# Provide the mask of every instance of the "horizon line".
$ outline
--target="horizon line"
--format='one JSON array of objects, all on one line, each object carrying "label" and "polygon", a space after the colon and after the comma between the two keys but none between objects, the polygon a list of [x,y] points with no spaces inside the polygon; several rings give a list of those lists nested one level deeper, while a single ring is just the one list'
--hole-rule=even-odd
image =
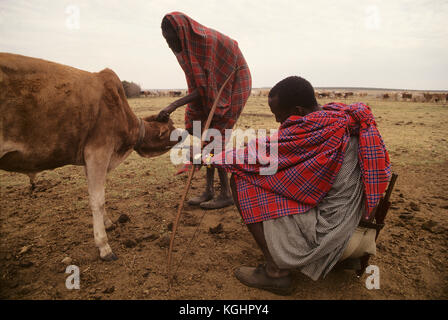
[{"label": "horizon line", "polygon": [[[338,89],[339,90],[343,89],[350,90],[368,90],[372,91],[374,90],[381,91],[415,91],[438,92],[448,92],[448,89],[421,89],[389,88],[367,87],[348,87],[328,86],[315,86],[314,89],[324,89],[328,90],[332,89],[334,90]],[[143,88],[145,89],[140,89],[143,90],[189,90],[186,88]],[[273,87],[253,87],[252,90],[257,90],[270,89]]]}]

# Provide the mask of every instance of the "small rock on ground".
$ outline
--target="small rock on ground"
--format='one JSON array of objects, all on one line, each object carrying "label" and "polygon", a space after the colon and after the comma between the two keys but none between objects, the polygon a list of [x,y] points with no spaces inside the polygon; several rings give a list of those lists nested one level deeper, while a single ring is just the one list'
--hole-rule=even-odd
[{"label": "small rock on ground", "polygon": [[118,219],[118,222],[122,223],[126,223],[126,222],[130,221],[130,220],[129,216],[125,214],[121,214]]}]

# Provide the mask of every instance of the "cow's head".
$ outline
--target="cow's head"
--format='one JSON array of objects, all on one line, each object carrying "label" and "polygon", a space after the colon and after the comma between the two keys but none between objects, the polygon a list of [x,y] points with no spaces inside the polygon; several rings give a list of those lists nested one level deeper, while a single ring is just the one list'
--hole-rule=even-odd
[{"label": "cow's head", "polygon": [[143,124],[145,131],[143,140],[135,148],[135,149],[141,157],[154,157],[162,154],[166,152],[172,148],[179,141],[171,141],[170,136],[172,131],[176,130],[171,119],[168,120],[168,122],[159,122],[155,120],[158,115],[155,115],[143,118]]}]

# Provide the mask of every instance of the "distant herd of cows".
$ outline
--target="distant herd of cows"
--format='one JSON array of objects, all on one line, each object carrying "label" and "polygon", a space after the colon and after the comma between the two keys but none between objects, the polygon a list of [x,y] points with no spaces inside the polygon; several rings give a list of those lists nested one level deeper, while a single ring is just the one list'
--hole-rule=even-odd
[{"label": "distant herd of cows", "polygon": [[[419,92],[415,93],[403,92],[391,92],[389,93],[384,93],[376,94],[376,98],[379,98],[385,100],[403,101],[420,102],[448,102],[448,93],[439,93]],[[356,96],[365,97],[369,94],[366,92],[355,92],[316,91],[315,95],[318,98],[341,98],[345,99]]]},{"label": "distant herd of cows", "polygon": [[[374,94],[375,97],[384,100],[399,101],[422,102],[431,102],[436,103],[440,102],[444,103],[448,102],[448,93],[440,93],[418,92],[414,93],[404,92],[390,92],[388,93],[380,93]],[[357,96],[362,97],[371,96],[372,94],[367,92],[335,91],[322,91],[316,90],[315,92],[316,98],[333,98],[346,99]],[[180,97],[188,94],[188,90],[145,90],[140,92],[140,97]],[[269,90],[259,89],[254,89],[252,92],[252,96],[260,96],[267,97]]]}]

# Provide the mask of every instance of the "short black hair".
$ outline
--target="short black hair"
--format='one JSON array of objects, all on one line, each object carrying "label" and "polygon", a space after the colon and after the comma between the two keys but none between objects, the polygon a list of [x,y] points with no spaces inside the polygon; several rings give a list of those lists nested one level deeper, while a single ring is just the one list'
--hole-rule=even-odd
[{"label": "short black hair", "polygon": [[278,96],[280,106],[287,108],[292,108],[296,106],[300,106],[309,109],[313,107],[318,105],[315,95],[314,89],[309,81],[301,77],[295,76],[291,76],[284,79],[279,82],[271,89],[269,93],[269,97]]}]

